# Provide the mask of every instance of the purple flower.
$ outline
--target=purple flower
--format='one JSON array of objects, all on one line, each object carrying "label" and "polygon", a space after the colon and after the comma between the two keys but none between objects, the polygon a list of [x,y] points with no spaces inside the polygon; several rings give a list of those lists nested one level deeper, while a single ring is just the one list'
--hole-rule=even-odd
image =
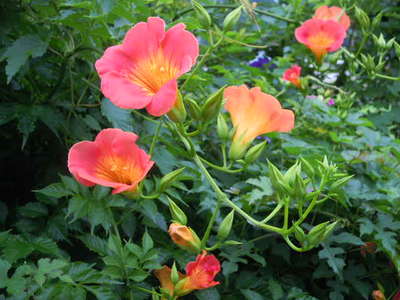
[{"label": "purple flower", "polygon": [[272,143],[272,140],[268,137],[260,135],[261,136],[257,136],[256,139],[262,140],[260,139],[265,140],[266,140],[268,144]]},{"label": "purple flower", "polygon": [[335,100],[332,98],[331,97],[328,101],[327,105],[330,106],[336,105],[335,104]]},{"label": "purple flower", "polygon": [[252,67],[259,68],[261,68],[264,67],[262,66],[271,62],[271,57],[265,56],[265,51],[259,51],[256,57],[252,60],[248,62],[248,65]]}]

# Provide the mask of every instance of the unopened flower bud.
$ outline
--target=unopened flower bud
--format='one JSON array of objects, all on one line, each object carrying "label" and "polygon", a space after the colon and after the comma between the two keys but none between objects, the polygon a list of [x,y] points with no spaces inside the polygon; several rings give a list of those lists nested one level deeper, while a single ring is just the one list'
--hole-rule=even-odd
[{"label": "unopened flower bud", "polygon": [[382,292],[383,291],[378,290],[374,290],[372,294],[373,300],[386,300],[386,298]]},{"label": "unopened flower bud", "polygon": [[185,107],[183,102],[183,98],[180,92],[178,90],[177,97],[174,107],[168,112],[168,116],[172,121],[176,122],[181,123],[185,121],[187,115]]},{"label": "unopened flower bud", "polygon": [[209,97],[204,104],[201,109],[201,115],[203,120],[207,122],[213,119],[219,114],[223,99],[223,95],[225,87],[223,87]]},{"label": "unopened flower bud", "polygon": [[247,152],[244,158],[244,161],[248,164],[252,163],[253,162],[261,155],[266,146],[267,142],[268,141],[263,141],[263,142],[256,145],[250,148]]},{"label": "unopened flower bud", "polygon": [[211,26],[212,22],[211,18],[209,14],[205,8],[198,2],[194,0],[192,0],[192,2],[193,8],[200,22],[203,26],[206,30],[207,29]]},{"label": "unopened flower bud", "polygon": [[232,29],[232,28],[238,21],[241,15],[242,6],[239,6],[239,7],[230,12],[225,18],[223,22],[223,27],[224,31],[228,31]]},{"label": "unopened flower bud", "polygon": [[171,238],[174,242],[176,244],[183,249],[197,253],[200,252],[201,244],[201,242],[197,235],[193,230],[186,226],[182,225],[178,223],[172,223],[169,228],[168,232]]}]

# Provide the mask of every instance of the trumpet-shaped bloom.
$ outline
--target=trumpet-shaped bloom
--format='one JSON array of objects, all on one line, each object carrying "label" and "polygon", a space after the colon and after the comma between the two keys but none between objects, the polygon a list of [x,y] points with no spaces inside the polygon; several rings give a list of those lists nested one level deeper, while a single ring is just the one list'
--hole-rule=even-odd
[{"label": "trumpet-shaped bloom", "polygon": [[199,252],[201,242],[195,232],[188,227],[177,223],[171,223],[168,232],[170,236],[174,243],[183,248],[189,250],[197,252]]},{"label": "trumpet-shaped bloom", "polygon": [[186,270],[187,278],[184,284],[183,290],[193,290],[204,289],[212,287],[220,283],[214,280],[215,276],[220,272],[221,268],[220,262],[218,260],[214,255],[206,255],[205,250],[202,254],[197,256],[196,261],[187,263]]},{"label": "trumpet-shaped bloom", "polygon": [[314,16],[312,17],[316,19],[327,20],[332,20],[337,22],[341,24],[344,28],[347,31],[350,26],[350,19],[349,17],[342,8],[334,6],[330,7],[326,6],[321,6],[316,10]]},{"label": "trumpet-shaped bloom", "polygon": [[301,43],[305,44],[314,54],[318,62],[321,62],[322,58],[329,52],[333,52],[339,49],[343,43],[346,36],[346,33],[344,27],[336,21],[328,20],[322,20],[313,18],[313,19],[308,20],[295,30],[295,36],[297,40]]},{"label": "trumpet-shaped bloom", "polygon": [[[156,276],[160,283],[162,289],[164,289],[168,291],[171,296],[173,295],[175,287],[171,279],[171,275],[172,269],[167,266],[163,266],[162,268],[154,271],[155,276]],[[178,271],[179,279],[181,279],[186,278],[184,277],[186,276],[179,272]]]},{"label": "trumpet-shaped bloom", "polygon": [[168,290],[171,296],[175,290],[175,295],[182,296],[187,294],[195,290],[210,288],[220,283],[214,280],[215,276],[220,272],[221,268],[220,262],[218,260],[214,255],[206,255],[205,250],[202,254],[197,256],[196,261],[190,262],[186,266],[186,273],[185,275],[178,272],[179,277],[179,281],[175,286],[171,280],[171,268],[164,266],[160,269],[155,271],[155,275],[160,282],[161,288]]},{"label": "trumpet-shaped bloom", "polygon": [[225,89],[224,96],[226,99],[225,108],[230,114],[235,131],[230,153],[232,158],[237,159],[242,156],[250,143],[258,136],[270,132],[278,131],[281,132],[287,132],[294,128],[294,114],[291,110],[283,109],[278,100],[272,96],[262,92],[259,87],[249,89],[245,84],[240,86],[231,86]]},{"label": "trumpet-shaped bloom", "polygon": [[149,114],[156,116],[160,116],[168,112],[174,106],[177,95],[177,78],[189,71],[195,63],[199,53],[198,42],[193,34],[185,30],[185,25],[180,23],[165,31],[165,23],[161,18],[151,17],[145,22],[140,22],[128,31],[121,45],[109,47],[95,65],[101,79],[101,90],[106,97],[117,106],[128,109],[137,109],[146,108]]},{"label": "trumpet-shaped bloom", "polygon": [[301,73],[301,67],[297,65],[293,65],[293,66],[285,71],[283,75],[283,79],[289,81],[298,88],[300,89],[302,88],[300,79]]},{"label": "trumpet-shaped bloom", "polygon": [[136,145],[137,135],[130,132],[125,132],[119,129],[104,129],[99,133],[94,141],[84,141],[77,143],[71,147],[68,157],[68,168],[79,183],[88,186],[92,186],[96,184],[114,188],[113,194],[124,192],[126,191],[131,192],[135,191],[139,182],[144,178],[155,162],[150,160],[150,156]]}]

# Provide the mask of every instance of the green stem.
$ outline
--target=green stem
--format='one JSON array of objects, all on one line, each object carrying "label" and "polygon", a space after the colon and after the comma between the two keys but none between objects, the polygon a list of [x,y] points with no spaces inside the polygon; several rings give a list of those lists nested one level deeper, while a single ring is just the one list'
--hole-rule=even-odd
[{"label": "green stem", "polygon": [[212,215],[210,219],[204,235],[201,241],[201,249],[203,249],[205,248],[211,232],[212,228],[214,224],[219,211],[220,210],[221,202],[217,196],[217,201],[216,206]]},{"label": "green stem", "polygon": [[319,79],[313,76],[309,75],[307,77],[318,84],[322,86],[334,89],[342,93],[347,94],[347,92],[333,85],[331,85],[319,80]]},{"label": "green stem", "polygon": [[365,32],[363,35],[360,45],[355,55],[355,56],[359,56],[359,55],[365,44],[368,38],[369,34],[370,33]]},{"label": "green stem", "polygon": [[261,221],[261,223],[266,223],[274,217],[280,210],[283,207],[283,203],[281,201],[274,209],[266,218]]},{"label": "green stem", "polygon": [[285,240],[290,247],[291,248],[296,251],[299,252],[305,252],[306,250],[302,248],[300,248],[296,246],[291,242],[290,238],[286,235],[287,236],[283,236]]},{"label": "green stem", "polygon": [[248,221],[252,225],[271,231],[279,233],[282,233],[282,229],[277,227],[261,223],[249,215],[239,207],[230,200],[226,195],[219,187],[213,178],[209,173],[200,159],[195,152],[193,158],[195,162],[205,176],[207,180],[217,195],[225,204],[229,206]]},{"label": "green stem", "polygon": [[284,210],[284,223],[283,228],[286,232],[288,228],[289,211],[289,205],[290,203],[289,199],[285,199]]},{"label": "green stem", "polygon": [[216,43],[211,45],[207,50],[205,54],[204,54],[199,62],[191,73],[181,86],[180,89],[182,92],[184,89],[184,88],[186,85],[203,64],[208,57],[217,46],[222,42],[224,38],[222,36]]},{"label": "green stem", "polygon": [[400,80],[400,77],[394,77],[378,73],[375,73],[375,76],[381,78],[391,80],[397,81]]},{"label": "green stem", "polygon": [[243,171],[244,170],[243,168],[234,170],[228,169],[229,168],[219,166],[214,164],[199,156],[202,162],[206,163],[207,165],[217,170],[228,173],[239,173]]},{"label": "green stem", "polygon": [[[295,20],[280,16],[275,14],[268,11],[257,9],[255,9],[253,10],[261,15],[263,15],[267,16],[280,20],[285,21],[289,23],[297,23]],[[207,9],[208,8],[224,9],[228,8],[233,9],[237,8],[237,5],[204,5],[203,7]],[[188,13],[194,9],[192,8],[188,8],[178,13],[174,19],[176,19],[187,13]]]},{"label": "green stem", "polygon": [[319,194],[313,198],[310,204],[300,218],[292,225],[290,229],[287,230],[286,234],[288,235],[294,231],[295,226],[299,226],[307,217],[311,212],[317,203],[318,196]]},{"label": "green stem", "polygon": [[222,144],[221,145],[221,151],[223,158],[223,166],[225,169],[227,165],[226,152],[226,144],[224,143]]},{"label": "green stem", "polygon": [[155,133],[153,137],[149,152],[149,155],[152,156],[157,139],[159,135],[160,130],[162,125],[162,120],[160,120],[159,119],[158,124],[156,128]]},{"label": "green stem", "polygon": [[161,297],[163,295],[161,294],[156,292],[148,289],[137,286],[132,285],[129,287],[143,292],[145,292],[151,294],[157,295]]}]

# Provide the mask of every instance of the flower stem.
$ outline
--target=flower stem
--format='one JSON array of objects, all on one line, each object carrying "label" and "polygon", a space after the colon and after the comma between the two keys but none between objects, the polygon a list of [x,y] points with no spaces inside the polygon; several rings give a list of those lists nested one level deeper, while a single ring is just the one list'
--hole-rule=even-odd
[{"label": "flower stem", "polygon": [[218,47],[221,42],[223,41],[224,37],[221,37],[216,43],[211,45],[207,50],[205,54],[203,55],[201,59],[197,64],[193,71],[192,71],[188,77],[183,83],[180,88],[181,91],[185,89],[184,88],[186,85],[203,64],[208,57],[216,47]]},{"label": "flower stem", "polygon": [[195,152],[193,158],[193,159],[202,172],[205,176],[207,180],[219,198],[221,200],[227,205],[229,206],[248,221],[252,225],[271,231],[279,233],[283,233],[283,229],[274,226],[268,225],[258,221],[249,215],[229,199],[223,191],[219,187],[213,178],[209,173],[205,167],[201,160]]},{"label": "flower stem", "polygon": [[270,220],[279,212],[283,205],[283,204],[281,201],[274,209],[266,218],[261,221],[261,223],[266,223]]},{"label": "flower stem", "polygon": [[233,170],[223,166],[222,167],[214,164],[199,156],[202,162],[206,163],[207,165],[217,170],[228,173],[238,173],[243,171],[244,169],[245,168],[237,169]]},{"label": "flower stem", "polygon": [[153,137],[149,152],[149,155],[152,156],[156,142],[158,138],[159,134],[162,124],[162,120],[160,120],[157,125],[154,136]]},{"label": "flower stem", "polygon": [[210,219],[204,235],[201,241],[201,249],[203,249],[205,248],[211,232],[212,228],[214,224],[219,211],[220,210],[221,202],[217,196],[217,201],[216,206]]}]

